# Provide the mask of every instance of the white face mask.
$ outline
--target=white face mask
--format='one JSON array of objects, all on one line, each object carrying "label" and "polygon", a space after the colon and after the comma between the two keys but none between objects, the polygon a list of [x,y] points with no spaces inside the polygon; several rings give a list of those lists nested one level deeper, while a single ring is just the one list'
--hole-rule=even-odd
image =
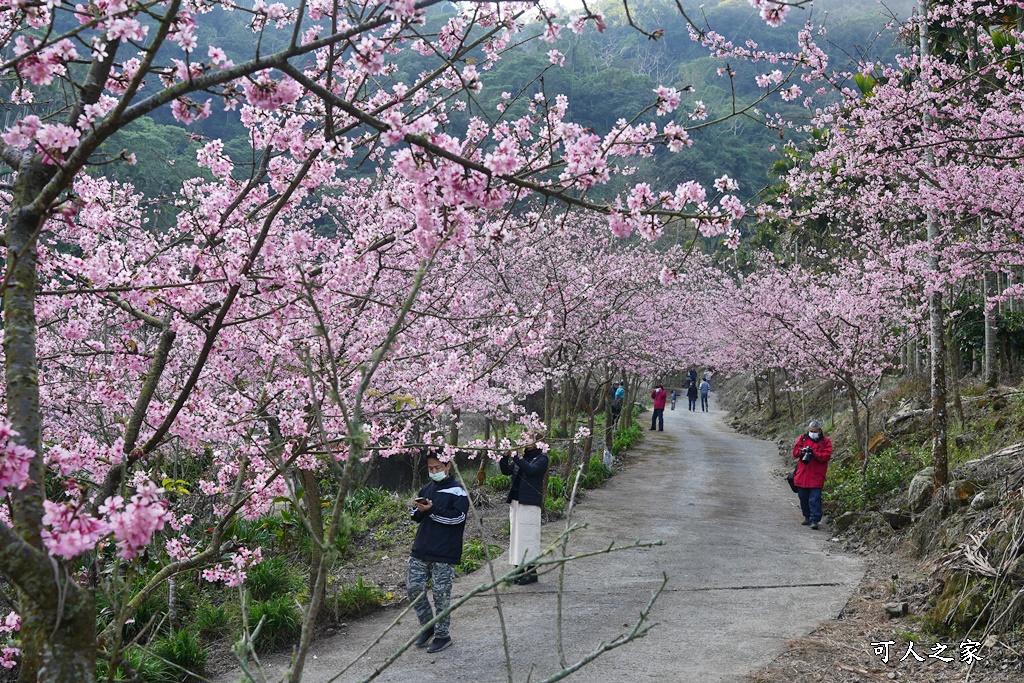
[{"label": "white face mask", "polygon": [[821,435],[820,433],[815,433],[809,432],[808,435],[811,439],[816,440],[820,439]]},{"label": "white face mask", "polygon": [[429,478],[435,482],[439,482],[443,480],[447,477],[447,473],[443,471],[441,472],[432,472],[428,473]]}]

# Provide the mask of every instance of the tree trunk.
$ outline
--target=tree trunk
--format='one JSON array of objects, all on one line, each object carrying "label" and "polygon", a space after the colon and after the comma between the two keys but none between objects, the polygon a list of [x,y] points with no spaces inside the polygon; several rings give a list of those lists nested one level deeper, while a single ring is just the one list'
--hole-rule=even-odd
[{"label": "tree trunk", "polygon": [[866,471],[869,455],[867,451],[863,427],[860,416],[860,412],[855,390],[853,385],[848,380],[847,385],[847,392],[851,410],[855,441],[859,450],[861,450],[863,455],[862,464],[862,473]]},{"label": "tree trunk", "polygon": [[[929,297],[929,322],[933,440],[932,449],[932,462],[934,469],[934,491],[938,496],[948,484],[948,459],[947,440],[948,436],[946,387],[945,382],[945,350],[944,337],[945,330],[942,291],[937,288]],[[942,236],[933,209],[929,208],[926,215],[928,241],[930,246],[928,259],[930,268],[936,273],[941,272],[938,254]],[[929,21],[919,22],[919,44],[922,59],[930,58]],[[925,108],[922,114],[922,128],[925,135],[930,133],[932,122],[930,112]],[[934,152],[929,146],[924,151],[926,165],[930,170],[935,167]],[[921,15],[927,18],[929,6],[928,0],[920,0]]]},{"label": "tree trunk", "polygon": [[46,215],[27,210],[56,169],[37,160],[25,163],[16,176],[12,206],[6,228],[6,265],[10,275],[3,298],[4,354],[7,407],[7,419],[18,435],[12,440],[36,453],[29,470],[30,482],[24,489],[13,489],[9,494],[11,528],[4,527],[0,542],[0,570],[18,589],[18,610],[22,616],[20,633],[22,658],[19,680],[25,683],[77,681],[88,683],[95,680],[96,642],[96,619],[93,595],[70,578],[62,563],[51,564],[41,542],[45,473],[41,429],[36,342],[37,235]]},{"label": "tree trunk", "polygon": [[953,343],[953,337],[949,328],[947,328],[946,333],[945,342],[947,349],[947,367],[950,384],[952,388],[954,408],[955,414],[959,425],[964,425],[965,420],[959,383],[961,364],[961,360],[959,346]]},{"label": "tree trunk", "polygon": [[984,316],[984,383],[990,387],[996,387],[998,380],[997,323],[998,314],[995,305],[990,305],[988,301],[989,297],[996,296],[996,273],[989,271],[984,274],[983,297],[985,301]]},{"label": "tree trunk", "polygon": [[[486,479],[486,469],[488,461],[488,458],[484,456],[480,456],[480,460],[478,470],[476,476],[477,486],[482,487]],[[491,435],[491,421],[489,418],[485,418],[484,442],[488,442]]]},{"label": "tree trunk", "polygon": [[753,378],[754,380],[754,388],[757,407],[758,411],[762,411],[762,404],[759,385],[758,376],[755,374]]},{"label": "tree trunk", "polygon": [[767,375],[768,380],[769,402],[770,410],[769,419],[775,419],[778,415],[776,391],[774,377],[774,371],[769,368]]},{"label": "tree trunk", "polygon": [[310,470],[301,470],[300,474],[304,491],[305,512],[315,539],[311,546],[311,558],[309,571],[308,584],[311,594],[315,587],[322,554],[321,545],[324,539],[324,528],[321,493],[315,473]]}]

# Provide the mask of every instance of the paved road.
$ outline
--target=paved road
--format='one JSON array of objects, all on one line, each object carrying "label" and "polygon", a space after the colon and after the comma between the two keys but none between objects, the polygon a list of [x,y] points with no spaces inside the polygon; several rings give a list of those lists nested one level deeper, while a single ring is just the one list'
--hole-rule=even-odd
[{"label": "paved road", "polygon": [[[575,518],[588,527],[572,536],[571,553],[642,540],[664,540],[665,546],[603,555],[572,563],[566,574],[563,634],[570,663],[629,629],[665,573],[670,580],[651,613],[658,625],[644,638],[603,655],[598,661],[568,678],[574,681],[711,683],[733,681],[769,662],[781,652],[785,641],[806,635],[819,623],[837,615],[864,573],[860,559],[831,552],[826,529],[816,532],[801,526],[796,498],[773,472],[780,466],[775,445],[737,434],[723,424],[724,412],[692,413],[678,409],[666,412],[666,432],[650,432],[627,470],[584,499]],[[494,596],[476,596],[453,616],[453,647],[434,656],[412,648],[376,680],[407,683],[457,682],[500,683],[507,680]],[[502,587],[501,600],[508,628],[514,681],[542,681],[560,669],[556,652],[556,578],[552,575],[529,587]],[[349,626],[343,634],[314,644],[304,682],[328,682],[394,619],[398,611],[388,611]],[[337,681],[358,681],[371,672],[416,629],[412,612],[372,650]],[[456,583],[455,594],[460,596],[482,583],[481,571]],[[562,528],[556,523],[545,527],[545,538],[554,537]]]}]

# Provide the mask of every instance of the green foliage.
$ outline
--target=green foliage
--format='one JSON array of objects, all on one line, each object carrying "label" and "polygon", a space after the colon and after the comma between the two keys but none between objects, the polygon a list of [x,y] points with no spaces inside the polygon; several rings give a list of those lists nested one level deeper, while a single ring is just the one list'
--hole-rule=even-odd
[{"label": "green foliage", "polygon": [[158,661],[146,655],[141,648],[133,647],[122,652],[123,663],[119,662],[113,670],[112,677],[108,662],[104,659],[97,662],[97,680],[107,681],[112,680],[116,683],[135,683],[138,679],[132,676],[129,671],[133,672],[146,683],[157,683],[163,674],[163,668]]},{"label": "green foliage", "polygon": [[339,590],[329,601],[336,619],[364,614],[375,610],[380,607],[385,596],[378,588],[364,582],[360,576],[354,586],[347,586],[339,583]]},{"label": "green foliage", "polygon": [[487,476],[485,480],[485,485],[494,492],[500,492],[507,491],[511,486],[511,477],[500,473],[496,473]]},{"label": "green foliage", "polygon": [[618,455],[631,449],[643,439],[643,431],[641,425],[634,423],[626,428],[618,430],[615,434],[613,445],[613,454]]},{"label": "green foliage", "polygon": [[927,449],[922,447],[909,452],[892,449],[885,450],[869,459],[866,470],[862,477],[860,461],[850,461],[830,467],[823,494],[824,500],[834,509],[834,513],[872,508],[881,502],[887,496],[906,488],[915,473],[927,465],[930,459]]},{"label": "green foliage", "polygon": [[569,502],[564,498],[556,498],[549,496],[544,499],[543,508],[545,512],[554,517],[560,517],[564,516]]},{"label": "green foliage", "polygon": [[991,593],[991,585],[987,579],[958,573],[946,579],[942,592],[936,601],[935,605],[925,616],[924,625],[930,632],[938,634],[947,634],[966,633],[984,613]]},{"label": "green foliage", "polygon": [[570,492],[569,488],[564,479],[559,475],[555,474],[549,476],[548,483],[547,494],[552,499],[558,500],[567,498]]},{"label": "green foliage", "polygon": [[157,676],[153,683],[198,683],[204,680],[205,669],[209,651],[202,643],[197,632],[189,629],[183,629],[153,642],[149,648],[152,658],[156,660]]},{"label": "green foliage", "polygon": [[569,454],[563,449],[551,448],[548,453],[550,467],[554,467],[565,462]]},{"label": "green foliage", "polygon": [[226,636],[232,630],[232,614],[227,605],[223,604],[213,604],[208,599],[198,605],[192,616],[193,624],[205,639],[211,640]]},{"label": "green foliage", "polygon": [[155,593],[149,595],[139,606],[133,618],[133,622],[124,625],[124,634],[126,639],[133,639],[144,629],[149,628],[145,638],[151,637],[155,629],[159,627],[167,612],[167,602],[164,595]]},{"label": "green foliage", "polygon": [[502,552],[502,548],[496,545],[488,545],[486,549],[480,539],[474,537],[465,542],[462,555],[462,560],[460,564],[456,566],[456,571],[460,574],[467,574],[481,567],[486,561],[489,553],[490,557],[495,557]]},{"label": "green foliage", "polygon": [[582,487],[591,489],[599,487],[603,482],[611,476],[611,472],[604,464],[601,457],[595,455],[590,460],[587,471],[583,478]]},{"label": "green foliage", "polygon": [[[254,646],[259,651],[265,652],[276,649],[296,639],[301,631],[301,611],[293,595],[286,594],[263,601],[254,601],[250,604],[248,612],[248,627],[254,635]],[[258,633],[254,632],[263,620]]]},{"label": "green foliage", "polygon": [[392,493],[382,487],[359,487],[349,493],[344,503],[344,510],[353,516],[357,516],[368,512],[373,509],[387,505],[393,498]]},{"label": "green foliage", "polygon": [[248,569],[245,584],[253,599],[257,601],[265,601],[278,596],[294,593],[302,589],[304,585],[303,577],[287,563],[284,557],[277,556],[265,560]]}]

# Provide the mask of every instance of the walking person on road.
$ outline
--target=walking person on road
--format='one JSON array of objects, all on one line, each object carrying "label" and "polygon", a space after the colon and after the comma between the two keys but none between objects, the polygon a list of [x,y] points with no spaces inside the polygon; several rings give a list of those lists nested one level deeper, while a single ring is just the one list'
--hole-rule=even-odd
[{"label": "walking person on road", "polygon": [[711,390],[711,387],[707,379],[704,379],[699,386],[699,391],[701,402],[701,406],[702,412],[708,412],[709,409],[708,404],[709,394]]},{"label": "walking person on road", "polygon": [[[412,519],[419,524],[408,563],[407,590],[420,624],[424,625],[449,606],[455,568],[461,561],[466,516],[469,508],[469,499],[465,489],[451,474],[451,464],[440,460],[436,452],[430,451],[426,460],[430,482],[422,487],[413,503]],[[438,652],[451,646],[450,627],[450,614],[441,619],[415,641],[417,647],[425,647],[428,653]],[[426,595],[428,583],[432,586],[433,609]]]},{"label": "walking person on road", "polygon": [[655,389],[651,392],[651,397],[654,401],[653,406],[653,411],[650,430],[654,430],[657,422],[658,431],[663,431],[664,425],[664,410],[667,399],[667,395],[662,384],[657,384]]},{"label": "walking person on road", "polygon": [[670,394],[670,400],[671,410],[674,410],[676,405],[677,393],[674,388]]},{"label": "walking person on road", "polygon": [[611,399],[612,422],[613,426],[616,426],[623,406],[625,394],[625,390],[621,383],[617,383],[613,386],[612,401]]},{"label": "walking person on road", "polygon": [[689,411],[696,411],[696,403],[698,395],[698,389],[695,382],[690,382],[687,389],[688,405]]},{"label": "walking person on road", "polygon": [[509,563],[519,568],[518,576],[513,581],[518,585],[529,585],[538,581],[536,567],[525,562],[541,553],[541,507],[543,500],[543,483],[550,459],[537,447],[534,437],[529,437],[521,455],[506,455],[498,462],[501,472],[512,477],[511,488],[507,498],[509,505],[510,532]]},{"label": "walking person on road", "polygon": [[822,515],[821,495],[833,449],[830,439],[823,433],[821,422],[811,421],[806,433],[798,437],[792,452],[798,463],[793,482],[797,490],[804,519],[802,523],[817,531]]}]

